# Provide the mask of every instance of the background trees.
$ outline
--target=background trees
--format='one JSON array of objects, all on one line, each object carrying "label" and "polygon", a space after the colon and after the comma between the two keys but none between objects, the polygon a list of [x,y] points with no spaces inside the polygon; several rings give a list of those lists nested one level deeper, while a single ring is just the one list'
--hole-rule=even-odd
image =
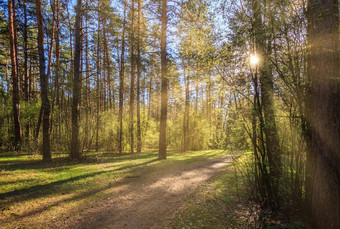
[{"label": "background trees", "polygon": [[[208,16],[210,10],[206,1],[185,1],[181,4],[170,3],[169,9],[162,11],[164,3],[153,1],[113,2],[101,0],[93,2],[86,1],[75,5],[69,1],[41,1],[41,18],[37,19],[37,9],[34,2],[28,1],[16,4],[15,13],[19,12],[20,18],[11,20],[17,22],[18,33],[17,50],[18,68],[10,62],[10,37],[5,36],[11,21],[7,14],[3,14],[2,21],[2,53],[1,84],[3,88],[2,104],[3,108],[1,116],[4,124],[0,127],[8,134],[2,136],[2,150],[8,150],[20,141],[10,140],[18,130],[26,141],[21,143],[25,150],[37,150],[37,143],[30,140],[36,139],[39,146],[43,135],[39,135],[41,123],[44,134],[48,130],[51,136],[51,152],[72,152],[72,156],[79,152],[93,150],[128,151],[132,152],[159,147],[159,132],[163,131],[162,136],[168,135],[167,140],[162,140],[162,148],[191,149],[218,148],[222,146],[223,136],[217,144],[214,137],[217,123],[214,113],[224,105],[222,92],[218,103],[213,92],[215,88],[214,77],[210,73],[212,64],[209,59],[215,50],[214,44],[208,39],[213,38],[212,15]],[[8,111],[8,97],[16,99],[15,74],[18,75],[18,96],[23,99],[16,101],[15,109],[22,105],[21,116],[15,114],[14,106]],[[47,97],[39,98],[37,92],[45,87],[36,76],[45,73],[47,80]],[[44,117],[47,98],[50,102],[50,118]],[[38,51],[38,40],[44,37],[44,45],[40,45],[40,55]],[[224,123],[225,117],[221,110],[218,123]],[[38,25],[38,21],[44,28],[44,33],[38,34]],[[170,14],[169,25],[165,24],[164,14]],[[1,7],[2,12],[7,12],[8,6],[5,2]],[[173,37],[183,37],[181,42],[173,42]],[[169,104],[167,119],[165,115],[165,104]],[[13,124],[22,122],[24,126],[18,128]],[[185,73],[186,84],[184,86],[182,73]],[[77,15],[79,4],[82,8],[81,13]],[[164,38],[171,29],[170,38]],[[165,40],[169,40],[169,44],[165,49]],[[207,120],[209,115],[209,125],[201,119]],[[183,132],[187,132],[186,136],[183,141]],[[11,74],[10,69],[19,72]],[[166,122],[169,128],[164,132]],[[128,122],[125,114],[130,114]],[[200,129],[202,124],[207,131]],[[182,34],[174,31],[184,30]],[[12,5],[18,1],[9,1]],[[196,8],[194,14],[189,11]],[[205,87],[210,89],[205,94]],[[185,104],[183,99],[186,90]],[[164,96],[161,100],[162,88]],[[168,89],[168,97],[164,94]],[[177,61],[177,55],[182,61]],[[18,117],[17,123],[13,117]],[[45,61],[38,58],[45,57]],[[163,117],[161,110],[163,104]]]}]

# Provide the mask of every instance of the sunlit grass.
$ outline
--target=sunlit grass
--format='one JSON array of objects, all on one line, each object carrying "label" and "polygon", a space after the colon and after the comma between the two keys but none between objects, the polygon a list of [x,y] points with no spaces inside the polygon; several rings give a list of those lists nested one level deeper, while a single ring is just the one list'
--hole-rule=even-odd
[{"label": "sunlit grass", "polygon": [[56,217],[75,214],[84,206],[99,199],[107,198],[115,193],[116,188],[124,183],[125,178],[131,176],[141,176],[145,174],[157,171],[166,171],[180,166],[184,164],[200,161],[223,156],[228,153],[226,151],[216,150],[209,150],[205,151],[200,151],[183,153],[173,152],[168,152],[168,160],[164,161],[157,160],[158,155],[157,152],[146,152],[139,154],[119,156],[115,154],[103,152],[95,153],[88,153],[84,159],[78,162],[71,162],[65,157],[68,155],[56,155],[52,163],[43,163],[39,155],[17,154],[10,154],[0,157],[0,224],[3,224],[10,228],[20,226],[24,226],[32,221],[32,216],[37,224],[45,225],[49,215]]},{"label": "sunlit grass", "polygon": [[222,171],[221,170],[220,176],[210,183],[208,183],[200,189],[200,192],[195,195],[188,203],[168,224],[168,228],[188,228],[186,229],[198,228],[252,228],[251,222],[247,222],[247,218],[239,218],[244,216],[241,214],[242,210],[241,204],[245,201],[247,197],[242,179],[242,174],[236,168],[240,167],[243,161],[249,160],[249,154],[246,153],[236,160],[229,166]]},{"label": "sunlit grass", "polygon": [[[157,164],[161,163],[154,161],[157,157],[157,152],[146,152],[141,154],[129,155],[118,157],[113,155],[111,156],[107,153],[93,153],[87,156],[87,161],[77,163],[73,163],[66,160],[57,160],[62,158],[58,158],[55,162],[47,164],[40,161],[40,156],[36,155],[21,155],[19,154],[11,156],[0,157],[0,170],[1,174],[0,179],[0,186],[1,184],[0,194],[24,188],[32,187],[38,185],[45,184],[70,178],[83,175],[89,175],[98,172],[120,174],[119,169],[124,170],[124,166],[127,167],[143,163],[150,162]],[[169,152],[168,155],[168,161],[164,161],[163,164],[186,163],[223,156],[223,151],[217,150],[207,150],[205,151],[193,151],[185,153]],[[119,170],[114,172],[113,169]]]},{"label": "sunlit grass", "polygon": [[[231,163],[231,165],[220,171],[220,175],[210,182],[201,187],[199,192],[195,194],[177,214],[177,215],[168,222],[167,228],[193,229],[197,228],[231,228],[235,229],[260,228],[292,228],[301,229],[306,228],[304,223],[297,221],[294,222],[295,219],[282,219],[282,221],[268,217],[260,213],[260,207],[249,200],[249,188],[248,174],[250,167],[253,162],[253,152],[245,152]],[[264,222],[267,226],[263,227]]]}]

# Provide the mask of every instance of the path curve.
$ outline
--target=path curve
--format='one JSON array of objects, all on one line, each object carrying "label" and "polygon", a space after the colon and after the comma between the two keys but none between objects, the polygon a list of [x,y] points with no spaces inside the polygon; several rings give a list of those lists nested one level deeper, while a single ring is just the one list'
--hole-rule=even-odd
[{"label": "path curve", "polygon": [[180,168],[177,167],[169,171],[159,171],[148,174],[143,177],[127,177],[131,181],[124,184],[117,188],[116,193],[112,198],[99,202],[93,206],[90,206],[78,215],[58,223],[53,227],[58,228],[70,228],[74,229],[81,228],[87,229],[98,228],[126,228],[130,229],[157,228],[167,220],[175,215],[177,209],[184,205],[189,196],[193,194],[198,187],[215,175],[232,161],[233,156],[226,156],[221,159],[213,159],[201,162],[196,162],[188,164]]}]

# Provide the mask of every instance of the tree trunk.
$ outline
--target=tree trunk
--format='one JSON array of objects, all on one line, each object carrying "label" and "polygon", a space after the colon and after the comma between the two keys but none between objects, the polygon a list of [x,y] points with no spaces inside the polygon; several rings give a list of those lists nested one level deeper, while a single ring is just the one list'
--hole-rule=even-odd
[{"label": "tree trunk", "polygon": [[14,145],[15,149],[20,149],[21,138],[20,115],[20,105],[19,86],[17,53],[17,39],[16,41],[17,33],[16,23],[15,10],[15,1],[13,0],[8,0],[8,21],[9,27],[10,47],[11,63],[13,91],[13,99],[12,103],[13,107],[14,125]]},{"label": "tree trunk", "polygon": [[[51,79],[52,57],[53,55],[53,45],[55,37],[55,23],[56,19],[55,10],[56,4],[55,6],[55,1],[53,1],[51,2],[52,14],[52,26],[51,31],[50,46],[48,58],[47,79]],[[52,101],[51,108],[52,108],[51,110],[50,129],[51,134],[53,130],[54,113],[53,115],[54,109],[55,97],[55,93],[53,89],[53,87],[51,87],[51,103]],[[52,136],[52,144],[54,138]]]},{"label": "tree trunk", "polygon": [[42,147],[43,161],[51,161],[50,142],[50,130],[49,126],[50,122],[50,105],[48,97],[48,77],[45,71],[45,64],[44,41],[44,30],[42,14],[42,8],[40,0],[36,0],[37,21],[38,27],[38,44],[39,62],[39,66],[41,85],[41,91],[42,111],[43,133],[43,140]]},{"label": "tree trunk", "polygon": [[136,97],[137,103],[137,153],[140,153],[142,148],[141,130],[141,126],[140,107],[140,90],[141,70],[141,39],[140,35],[141,25],[140,19],[141,21],[141,0],[138,0],[138,28],[137,47],[137,99]]},{"label": "tree trunk", "polygon": [[100,118],[99,114],[101,105],[100,104],[101,95],[100,88],[100,84],[101,64],[101,59],[100,54],[101,56],[100,49],[100,30],[101,22],[100,7],[101,9],[100,1],[98,1],[98,18],[97,43],[97,56],[96,58],[97,72],[96,87],[97,85],[96,92],[96,97],[97,101],[96,108],[96,151],[100,150],[99,149],[99,132]]},{"label": "tree trunk", "polygon": [[[27,13],[26,0],[24,0],[23,4],[24,10],[24,32],[23,30],[24,46],[24,84],[23,88],[24,94],[24,98],[27,103],[29,102],[28,89],[28,29],[27,31],[28,24]],[[28,144],[29,142],[30,131],[29,120],[26,120],[25,128],[26,132],[25,135],[26,139],[25,139]]]},{"label": "tree trunk", "polygon": [[108,98],[108,106],[111,111],[112,111],[113,105],[112,97],[111,80],[111,74],[110,57],[108,48],[108,44],[106,34],[106,26],[104,23],[103,27],[103,31],[104,47],[104,51],[105,65],[107,73]]},{"label": "tree trunk", "polygon": [[[55,76],[55,90],[54,88],[55,94],[55,102],[57,107],[58,107],[57,127],[57,131],[60,132],[61,126],[60,128],[61,122],[60,114],[61,112],[59,105],[60,105],[59,92],[59,80],[60,74],[59,76],[60,68],[60,37],[59,39],[60,34],[60,30],[59,11],[59,0],[57,0],[56,9],[56,32],[55,36],[56,44],[56,54],[55,52],[56,57]],[[61,135],[60,137],[59,135],[59,141],[60,139]]]},{"label": "tree trunk", "polygon": [[[184,113],[183,130],[184,137],[183,142],[183,151],[185,152],[189,150],[190,150],[190,144],[189,125],[189,119],[190,93],[190,74],[189,76],[190,69],[189,71],[186,75],[185,86],[185,109]],[[185,69],[185,66],[184,67]]]},{"label": "tree trunk", "polygon": [[130,134],[130,153],[133,154],[134,152],[134,103],[135,97],[134,99],[135,93],[135,52],[134,47],[135,49],[134,29],[135,9],[135,0],[132,0],[132,4],[131,15],[132,13],[131,20],[130,43],[130,47],[131,67],[131,74],[130,95],[130,110],[129,114],[130,122],[130,126],[129,130]]},{"label": "tree trunk", "polygon": [[159,159],[166,159],[166,154],[167,142],[166,137],[167,117],[168,89],[167,66],[167,58],[166,47],[167,33],[166,35],[167,29],[167,0],[162,0],[162,8],[161,25],[162,23],[161,30],[161,117],[160,124],[159,147]]},{"label": "tree trunk", "polygon": [[339,51],[339,15],[338,0],[309,0],[308,4],[309,38],[310,45],[309,70],[309,75],[312,82],[313,117],[312,126],[312,143],[313,155],[315,155],[315,172],[313,190],[312,206],[313,224],[314,228],[340,228],[340,140],[340,110]]},{"label": "tree trunk", "polygon": [[123,146],[122,147],[123,135],[123,115],[124,95],[124,81],[125,61],[125,39],[126,19],[126,2],[124,1],[124,12],[123,29],[122,36],[121,55],[120,67],[119,80],[120,83],[119,88],[119,120],[120,124],[119,133],[119,154],[122,154]]},{"label": "tree trunk", "polygon": [[79,109],[81,98],[81,74],[80,70],[81,48],[81,32],[82,10],[82,0],[77,0],[76,12],[75,29],[75,35],[74,33],[75,39],[74,63],[74,67],[73,74],[74,72],[73,83],[73,90],[72,113],[72,129],[71,148],[70,155],[71,159],[80,159],[80,150],[79,131],[79,127],[80,107]]},{"label": "tree trunk", "polygon": [[86,0],[86,6],[85,25],[85,58],[86,72],[86,76],[85,99],[86,102],[85,107],[86,112],[85,123],[85,141],[84,145],[88,151],[89,145],[89,114],[90,116],[89,108],[90,110],[89,97],[90,97],[89,92],[90,88],[89,83],[90,74],[89,57],[89,52],[88,48],[89,44],[88,35],[88,0]]}]

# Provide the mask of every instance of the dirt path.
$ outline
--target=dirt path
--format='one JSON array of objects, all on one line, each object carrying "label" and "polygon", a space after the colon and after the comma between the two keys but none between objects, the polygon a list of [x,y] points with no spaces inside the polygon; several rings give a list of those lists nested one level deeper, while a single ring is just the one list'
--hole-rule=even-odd
[{"label": "dirt path", "polygon": [[124,183],[116,189],[116,194],[109,199],[100,202],[95,205],[83,210],[80,214],[73,218],[57,222],[54,228],[131,228],[135,229],[140,228],[157,228],[169,218],[173,217],[177,209],[184,205],[185,201],[190,195],[194,193],[198,186],[207,181],[229,164],[232,160],[232,156],[227,156],[222,159],[214,159],[206,161],[187,164],[184,167],[171,169],[164,172],[159,171],[137,177],[127,177],[129,181]]}]

